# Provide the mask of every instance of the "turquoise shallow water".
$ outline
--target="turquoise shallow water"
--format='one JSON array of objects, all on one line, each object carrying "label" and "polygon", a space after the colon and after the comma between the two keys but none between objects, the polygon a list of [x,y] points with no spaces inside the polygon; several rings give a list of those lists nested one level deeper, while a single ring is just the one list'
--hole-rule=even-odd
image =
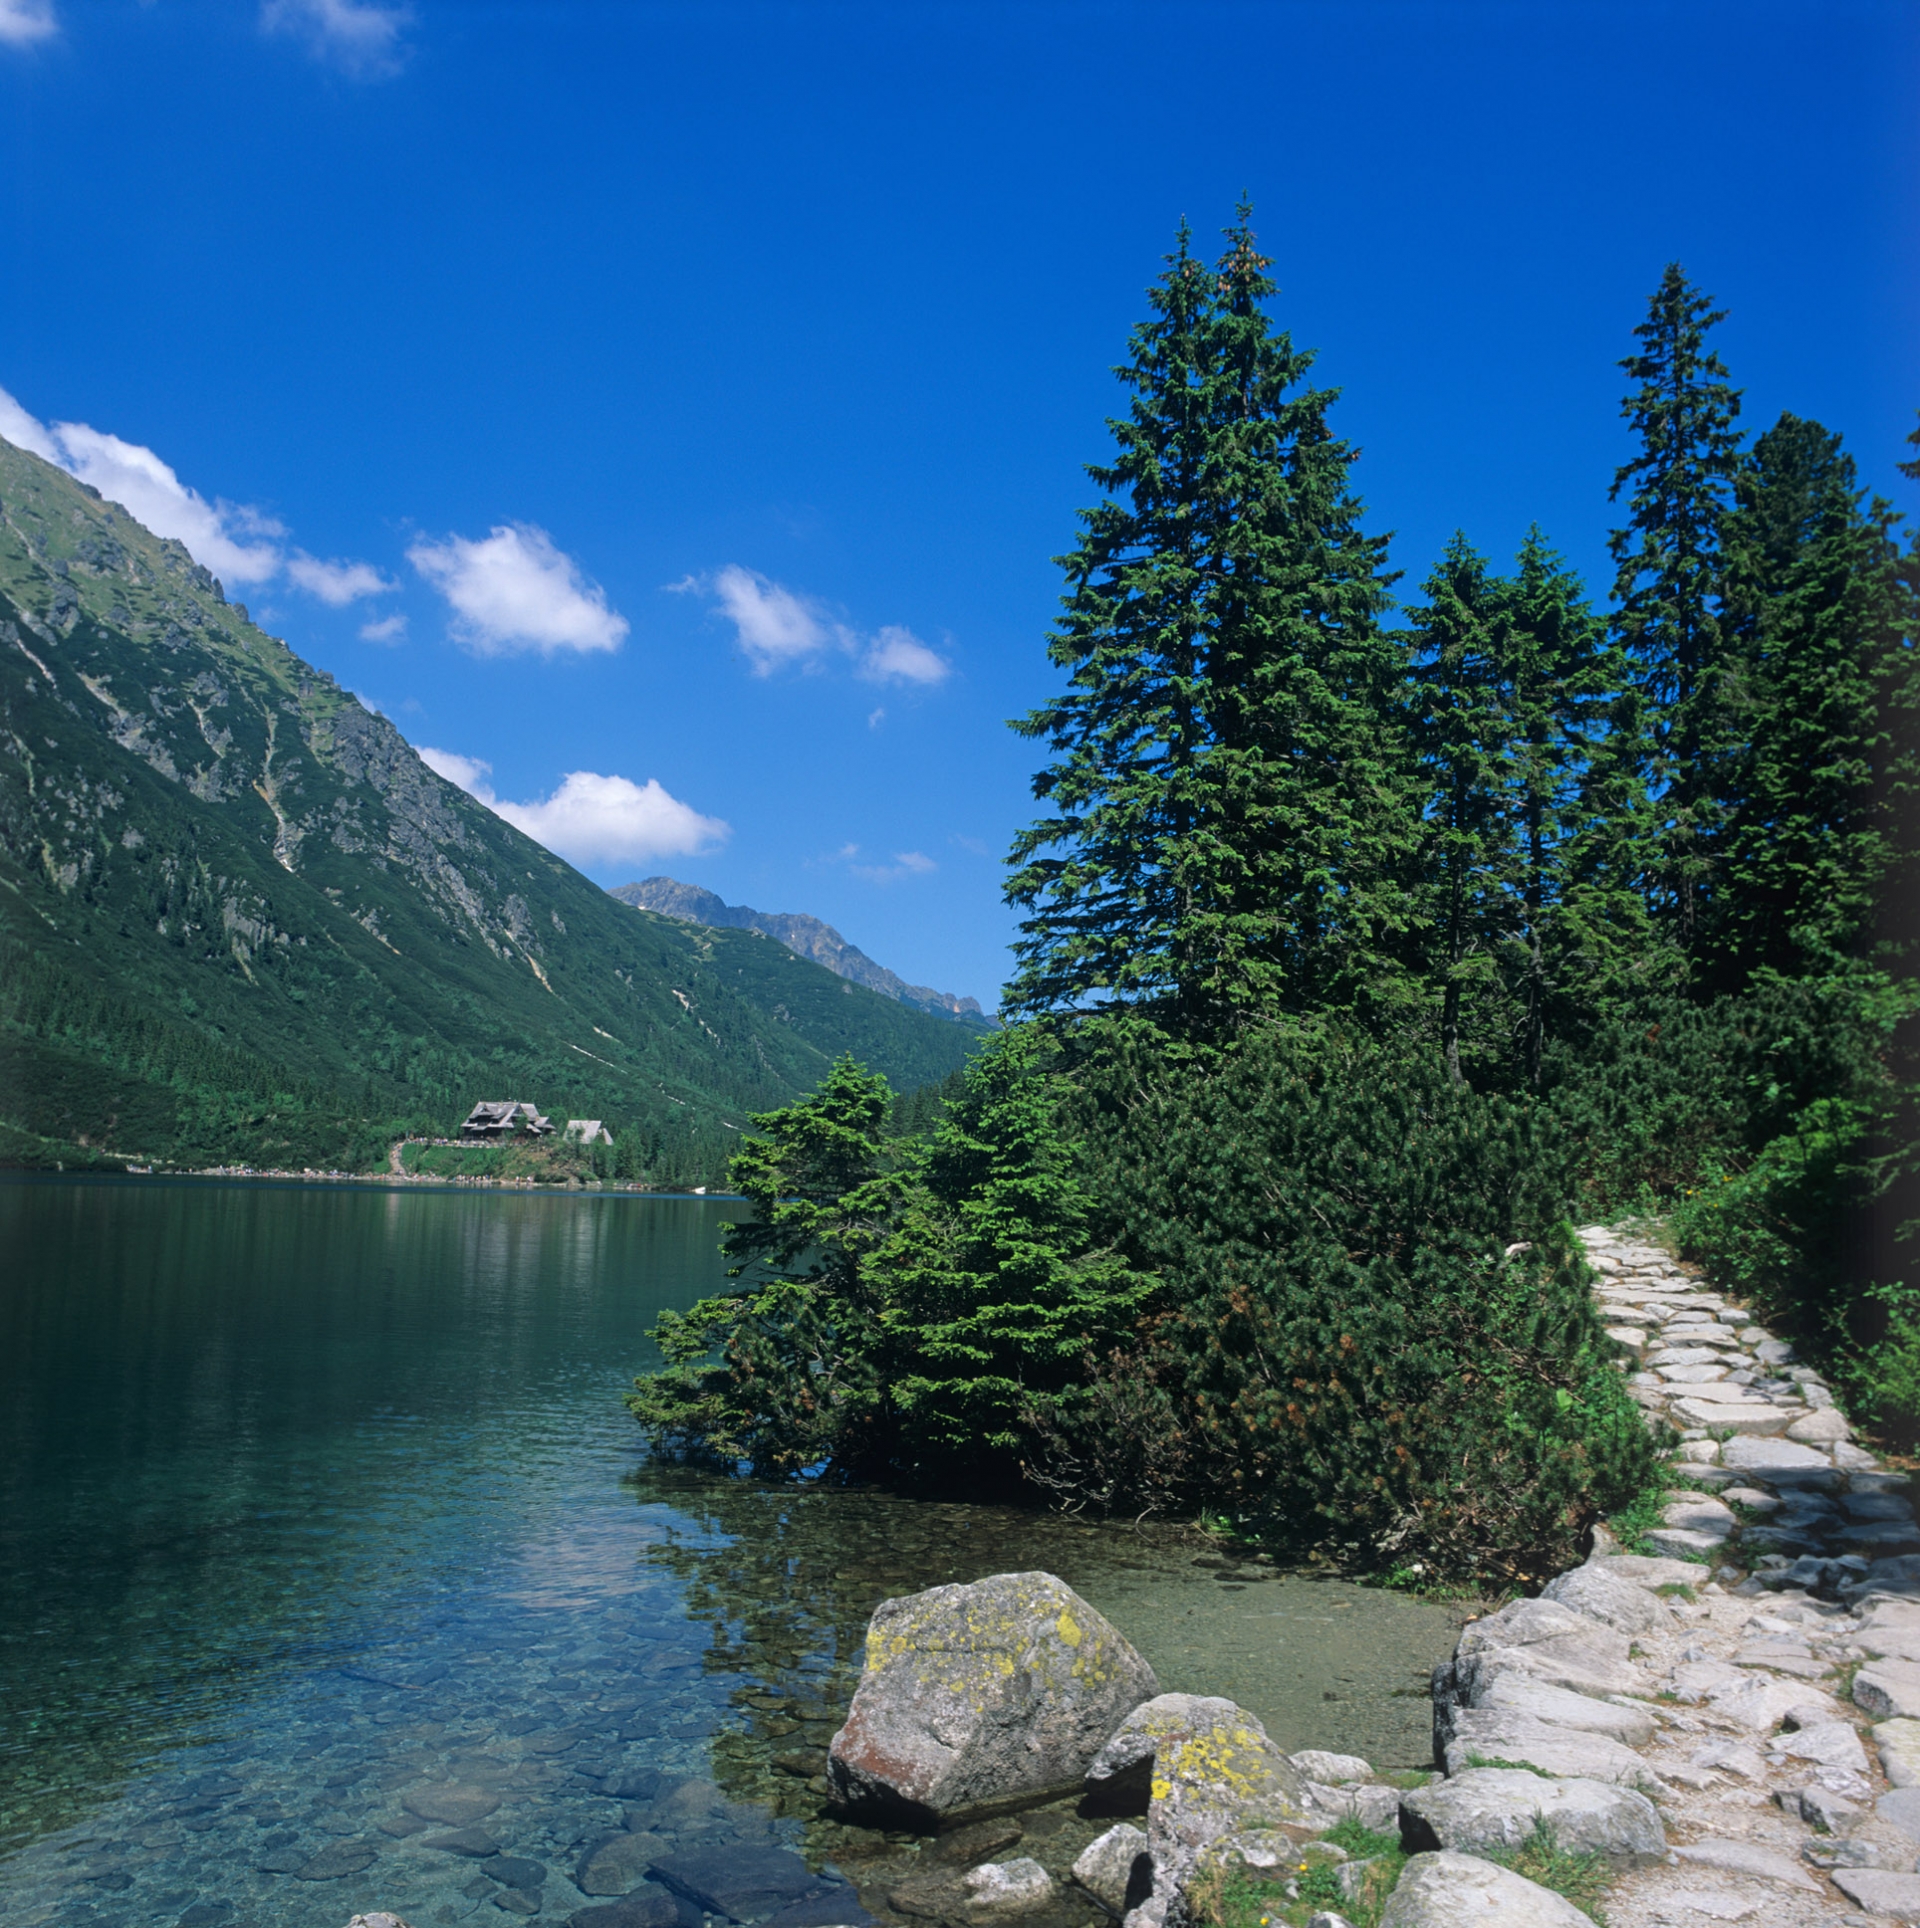
[{"label": "turquoise shallow water", "polygon": [[[0,1193],[0,1879],[9,1923],[337,1928],[357,1909],[396,1908],[418,1927],[503,1913],[560,1921],[644,1881],[649,1855],[752,1854],[821,1842],[809,1781],[850,1689],[866,1614],[886,1594],[1013,1567],[1048,1566],[1079,1587],[1140,1643],[1168,1686],[1235,1694],[1288,1745],[1342,1746],[1407,1765],[1424,1753],[1423,1669],[1452,1646],[1453,1618],[1412,1602],[1225,1564],[1185,1543],[983,1507],[917,1505],[881,1495],[775,1491],[647,1465],[618,1395],[646,1362],[654,1315],[718,1284],[720,1201],[186,1182],[5,1179]],[[762,1892],[734,1902],[739,1920],[761,1921],[796,1896],[777,1856]]]}]

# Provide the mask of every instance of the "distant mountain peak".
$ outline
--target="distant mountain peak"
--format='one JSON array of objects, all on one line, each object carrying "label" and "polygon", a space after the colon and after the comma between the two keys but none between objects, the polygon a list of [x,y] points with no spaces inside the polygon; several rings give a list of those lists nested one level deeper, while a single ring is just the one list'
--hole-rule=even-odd
[{"label": "distant mountain peak", "polygon": [[808,914],[762,912],[750,907],[729,905],[714,892],[663,875],[613,888],[608,894],[633,907],[708,927],[755,930],[773,938],[791,950],[822,965],[839,976],[898,1001],[963,1022],[990,1023],[978,1000],[908,983],[852,945],[834,927]]}]

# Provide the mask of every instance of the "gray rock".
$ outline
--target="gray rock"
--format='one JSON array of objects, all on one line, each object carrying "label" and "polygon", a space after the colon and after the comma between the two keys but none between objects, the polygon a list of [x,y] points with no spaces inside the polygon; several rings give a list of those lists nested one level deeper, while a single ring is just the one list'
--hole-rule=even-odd
[{"label": "gray rock", "polygon": [[376,1859],[376,1850],[372,1844],[360,1840],[346,1839],[334,1843],[309,1859],[294,1872],[296,1879],[315,1882],[333,1880],[364,1871]]},{"label": "gray rock", "polygon": [[1336,1786],[1344,1782],[1369,1782],[1375,1777],[1371,1763],[1360,1757],[1317,1750],[1305,1750],[1288,1756],[1290,1764],[1307,1780]]},{"label": "gray rock", "polygon": [[1319,1826],[1305,1780],[1270,1739],[1257,1718],[1226,1699],[1174,1694],[1157,1696],[1134,1711],[1089,1767],[1085,1783],[1091,1797],[1109,1803],[1145,1788],[1149,1793],[1148,1834],[1155,1870],[1154,1894],[1127,1918],[1139,1928],[1156,1919],[1181,1928],[1184,1883],[1201,1851],[1226,1836],[1250,1829]]},{"label": "gray rock", "polygon": [[622,1900],[574,1911],[569,1919],[568,1928],[702,1928],[698,1911],[657,1885],[647,1884]]},{"label": "gray rock", "polygon": [[[878,1928],[875,1919],[861,1905],[850,1887],[838,1886],[788,1905],[758,1924],[756,1928]],[[704,1928],[699,1913],[687,1905],[687,1913],[693,1918],[685,1928]]]},{"label": "gray rock", "polygon": [[432,1837],[420,1843],[421,1846],[439,1851],[477,1858],[484,1858],[500,1852],[499,1843],[478,1827],[470,1827]]},{"label": "gray rock", "polygon": [[964,1876],[969,1916],[984,1920],[1002,1920],[1030,1913],[1046,1906],[1053,1896],[1053,1880],[1036,1860],[1024,1857],[1005,1863],[986,1863]]},{"label": "gray rock", "polygon": [[[399,1916],[382,1910],[362,1915],[358,1913],[350,1919],[347,1928],[408,1928],[408,1924]],[[231,1912],[230,1905],[226,1912]]]},{"label": "gray rock", "polygon": [[1353,1928],[1347,1918],[1333,1911],[1319,1910],[1307,1919],[1306,1928]]},{"label": "gray rock", "polygon": [[1630,1694],[1645,1683],[1628,1658],[1628,1638],[1552,1600],[1517,1601],[1463,1629],[1453,1660],[1436,1670],[1433,1688],[1437,1721],[1443,1722],[1439,1709],[1448,1702],[1472,1706],[1482,1700],[1500,1674],[1519,1673],[1548,1685],[1596,1697],[1612,1693]]},{"label": "gray rock", "polygon": [[1841,1475],[1831,1460],[1815,1448],[1785,1440],[1738,1438],[1724,1442],[1720,1463],[1777,1487],[1801,1487],[1824,1491],[1838,1490]]},{"label": "gray rock", "polygon": [[629,1894],[642,1885],[655,1858],[669,1851],[668,1839],[652,1832],[625,1832],[603,1837],[590,1843],[576,1863],[574,1879],[581,1892],[590,1896],[617,1896]]},{"label": "gray rock", "polygon": [[1920,1844],[1920,1786],[1896,1788],[1879,1798],[1875,1810],[1878,1815],[1910,1840]]},{"label": "gray rock", "polygon": [[1851,1900],[1870,1914],[1889,1917],[1901,1923],[1920,1923],[1920,1876],[1873,1869],[1835,1868],[1831,1877],[1835,1885]]},{"label": "gray rock", "polygon": [[874,1611],[867,1635],[866,1664],[845,1724],[831,1743],[827,1777],[834,1800],[845,1809],[926,1827],[966,1809],[1064,1790],[1079,1783],[1104,1742],[1159,1686],[1150,1667],[1106,1619],[1054,1576],[1030,1571],[885,1601]]},{"label": "gray rock", "polygon": [[1721,1839],[1711,1839],[1675,1848],[1672,1853],[1681,1863],[1778,1883],[1783,1886],[1817,1892],[1818,1884],[1790,1857],[1752,1842]]},{"label": "gray rock", "polygon": [[1868,1770],[1867,1757],[1857,1731],[1844,1719],[1812,1723],[1777,1738],[1774,1744],[1775,1751],[1787,1758],[1864,1775]]},{"label": "gray rock", "polygon": [[544,1883],[548,1871],[544,1864],[527,1858],[497,1855],[480,1863],[482,1873],[504,1886],[527,1890],[536,1889]]},{"label": "gray rock", "polygon": [[1658,1811],[1645,1795],[1613,1784],[1581,1779],[1550,1780],[1520,1769],[1478,1769],[1401,1795],[1399,1805],[1403,1848],[1410,1853],[1449,1849],[1475,1854],[1504,1853],[1525,1844],[1542,1820],[1562,1852],[1599,1854],[1624,1865],[1652,1865],[1664,1859],[1666,1842]]},{"label": "gray rock", "polygon": [[1072,1865],[1072,1876],[1116,1921],[1146,1899],[1153,1889],[1153,1869],[1147,1832],[1124,1821],[1107,1830],[1086,1848]]},{"label": "gray rock", "polygon": [[1597,1551],[1586,1564],[1588,1568],[1627,1580],[1647,1591],[1673,1584],[1698,1585],[1701,1577],[1697,1564],[1652,1556],[1601,1553]]},{"label": "gray rock", "polygon": [[1920,1600],[1920,1555],[1900,1555],[1874,1561],[1865,1574],[1842,1585],[1843,1598],[1856,1601],[1868,1600],[1876,1593],[1893,1599]]},{"label": "gray rock", "polygon": [[1852,1695],[1854,1703],[1874,1719],[1900,1718],[1920,1719],[1920,1663],[1897,1659],[1879,1659],[1860,1669],[1853,1682]]},{"label": "gray rock", "polygon": [[1532,1719],[1578,1732],[1602,1734],[1631,1747],[1644,1747],[1651,1741],[1657,1725],[1654,1715],[1642,1706],[1629,1707],[1588,1697],[1515,1673],[1498,1675],[1477,1704],[1480,1708]]},{"label": "gray rock", "polygon": [[1306,1781],[1271,1741],[1257,1717],[1222,1698],[1167,1693],[1136,1708],[1090,1764],[1084,1781],[1090,1796],[1107,1801],[1150,1796],[1149,1831],[1159,1852],[1163,1835],[1175,1838],[1193,1830],[1195,1847],[1235,1826],[1306,1825],[1311,1821]]},{"label": "gray rock", "polygon": [[1537,1721],[1471,1708],[1457,1712],[1453,1737],[1444,1747],[1442,1763],[1449,1778],[1483,1766],[1510,1766],[1535,1769],[1539,1774],[1559,1778],[1588,1778],[1658,1792],[1659,1782],[1639,1753],[1603,1735],[1577,1732]]},{"label": "gray rock", "polygon": [[1641,1586],[1590,1562],[1557,1577],[1543,1591],[1543,1596],[1572,1611],[1630,1636],[1661,1630],[1670,1624],[1670,1617],[1658,1599]]},{"label": "gray rock", "polygon": [[1816,1785],[1801,1788],[1782,1790],[1776,1795],[1776,1802],[1784,1810],[1830,1836],[1844,1836],[1851,1833],[1865,1817],[1865,1812],[1857,1804]]},{"label": "gray rock", "polygon": [[1920,1787],[1920,1721],[1897,1718],[1877,1724],[1872,1730],[1885,1778],[1893,1789]]},{"label": "gray rock", "polygon": [[421,1819],[453,1828],[468,1827],[496,1811],[500,1805],[500,1796],[483,1787],[451,1783],[435,1783],[414,1789],[403,1798],[403,1806]]},{"label": "gray rock", "polygon": [[1592,1928],[1591,1918],[1562,1897],[1491,1862],[1451,1851],[1418,1855],[1410,1859],[1380,1918],[1380,1928]]},{"label": "gray rock", "polygon": [[693,1849],[656,1859],[651,1866],[652,1878],[704,1911],[726,1915],[737,1921],[753,1920],[826,1885],[810,1871],[802,1859],[788,1849],[730,1841],[720,1845]]},{"label": "gray rock", "polygon": [[1787,1430],[1787,1438],[1806,1444],[1832,1443],[1848,1439],[1851,1430],[1845,1417],[1835,1408],[1828,1406],[1810,1411],[1806,1416],[1795,1421]]},{"label": "gray rock", "polygon": [[1328,1826],[1352,1819],[1375,1832],[1392,1833],[1398,1827],[1399,1793],[1393,1787],[1370,1784],[1339,1786],[1310,1782],[1308,1786],[1312,1807]]}]

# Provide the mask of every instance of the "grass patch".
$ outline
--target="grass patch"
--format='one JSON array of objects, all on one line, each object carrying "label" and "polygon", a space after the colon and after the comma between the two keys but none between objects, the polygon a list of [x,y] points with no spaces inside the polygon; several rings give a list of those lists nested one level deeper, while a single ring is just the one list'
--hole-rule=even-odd
[{"label": "grass patch", "polygon": [[1657,1596],[1665,1598],[1678,1598],[1690,1604],[1695,1603],[1696,1599],[1695,1589],[1689,1584],[1677,1582],[1666,1582],[1653,1589]]},{"label": "grass patch", "polygon": [[1490,1857],[1523,1877],[1564,1897],[1582,1911],[1597,1920],[1596,1908],[1615,1875],[1602,1856],[1567,1852],[1557,1844],[1543,1817],[1537,1817],[1532,1835],[1517,1849]]},{"label": "grass patch", "polygon": [[[1354,1823],[1344,1823],[1325,1838],[1345,1846],[1344,1828],[1385,1846],[1343,1864],[1293,1865],[1264,1879],[1238,1865],[1214,1881],[1196,1881],[1188,1896],[1193,1919],[1209,1928],[1302,1928],[1319,1911],[1337,1912],[1357,1928],[1375,1928],[1407,1861],[1393,1836],[1376,1835]],[[1353,1895],[1343,1892],[1340,1877],[1342,1867],[1352,1870],[1361,1862]]]},{"label": "grass patch", "polygon": [[1468,1765],[1473,1768],[1485,1768],[1524,1771],[1546,1779],[1557,1778],[1546,1771],[1530,1763],[1498,1757],[1486,1756],[1470,1750],[1467,1757]]}]

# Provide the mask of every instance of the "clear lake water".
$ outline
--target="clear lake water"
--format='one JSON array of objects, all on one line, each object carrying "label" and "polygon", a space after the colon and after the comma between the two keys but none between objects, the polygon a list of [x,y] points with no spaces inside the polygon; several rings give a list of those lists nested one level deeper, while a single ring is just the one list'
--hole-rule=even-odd
[{"label": "clear lake water", "polygon": [[[1007,1509],[738,1481],[649,1461],[620,1396],[655,1357],[647,1334],[658,1312],[716,1288],[725,1200],[17,1175],[0,1179],[0,1877],[9,1928],[336,1928],[376,1906],[429,1925],[534,1916],[587,1928],[820,1928],[828,1922],[945,1918],[939,1885],[911,1878],[950,1854],[938,1844],[841,1828],[821,1816],[819,1771],[856,1677],[866,1617],[882,1597],[993,1572],[1043,1566],[1075,1586],[1139,1645],[1166,1688],[1230,1695],[1260,1715],[1281,1745],[1359,1752],[1385,1768],[1428,1764],[1427,1670],[1451,1650],[1462,1612],[1222,1557],[1194,1537]],[[1065,1861],[1095,1827],[1062,1808],[1025,1817],[1025,1854]]]}]

